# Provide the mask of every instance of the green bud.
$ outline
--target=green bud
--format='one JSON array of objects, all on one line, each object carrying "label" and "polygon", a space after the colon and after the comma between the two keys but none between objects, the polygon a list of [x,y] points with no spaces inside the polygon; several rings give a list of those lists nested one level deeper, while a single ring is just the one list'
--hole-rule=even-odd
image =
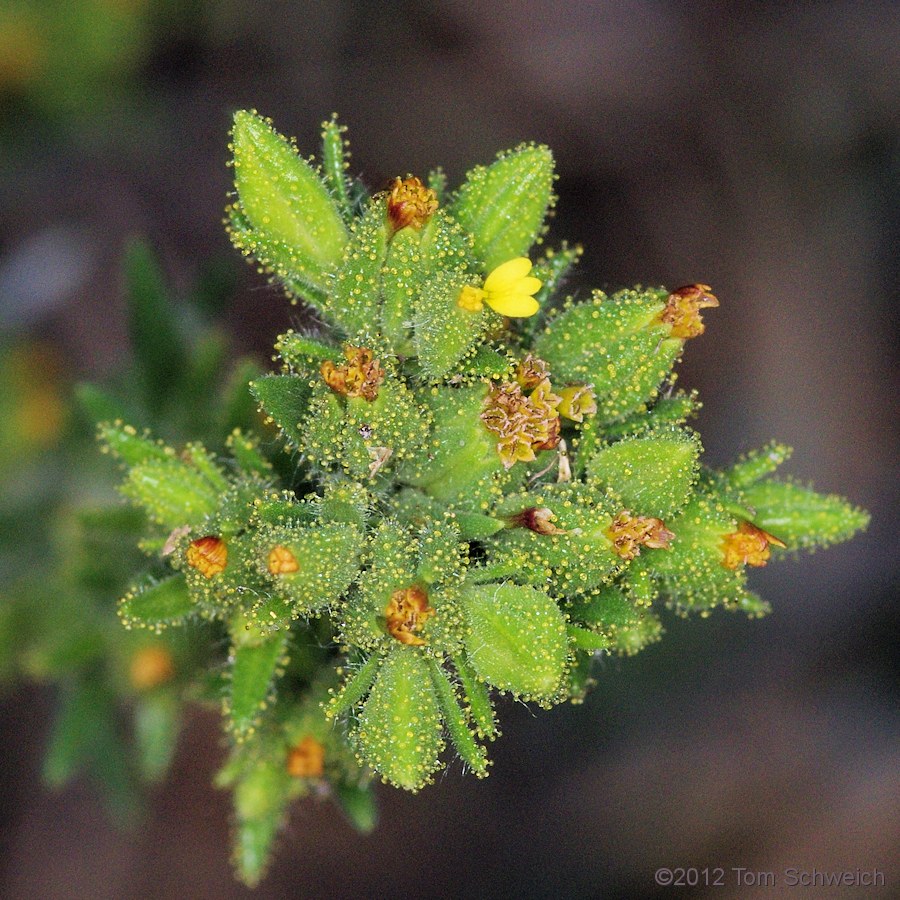
[{"label": "green bud", "polygon": [[414,792],[427,784],[439,766],[439,755],[443,747],[440,706],[431,681],[428,665],[419,650],[398,645],[385,659],[352,736],[363,759],[388,782]]},{"label": "green bud", "polygon": [[336,206],[317,172],[298,155],[294,147],[274,130],[269,121],[252,112],[240,111],[235,115],[232,143],[238,200],[230,209],[232,239],[236,246],[270,269],[292,290],[306,298],[328,316],[329,310],[324,298],[330,287],[329,276],[340,261],[347,235]]},{"label": "green bud", "polygon": [[838,496],[821,494],[799,484],[774,480],[765,480],[745,487],[742,494],[745,503],[755,511],[752,523],[786,542],[788,549],[807,549],[825,546],[848,539],[855,533],[868,525],[870,514]]},{"label": "green bud", "polygon": [[638,514],[666,518],[681,509],[689,498],[698,473],[698,459],[701,448],[698,436],[694,433],[678,429],[668,429],[636,438],[627,438],[604,447],[587,462],[588,480],[600,487],[607,487],[622,501],[623,506]]},{"label": "green bud", "polygon": [[611,421],[622,418],[656,397],[660,385],[670,372],[682,349],[683,340],[669,337],[670,327],[658,321],[667,294],[662,290],[640,291],[620,291],[611,298],[596,290],[591,301],[569,306],[536,338],[535,353],[549,364],[555,384],[568,382],[592,385],[598,405],[598,421]]},{"label": "green bud", "polygon": [[501,584],[471,586],[466,588],[461,597],[461,605],[470,632],[466,642],[468,658],[478,675],[491,685],[522,697],[547,703],[556,701],[566,668],[568,649],[565,619],[554,601],[544,593],[531,587],[508,584]]},{"label": "green bud", "polygon": [[487,167],[479,166],[469,172],[450,212],[473,237],[475,254],[482,262],[486,272],[513,258],[526,255],[541,232],[546,214],[553,200],[552,189],[554,170],[552,153],[546,146],[531,144],[500,154],[495,162]]}]

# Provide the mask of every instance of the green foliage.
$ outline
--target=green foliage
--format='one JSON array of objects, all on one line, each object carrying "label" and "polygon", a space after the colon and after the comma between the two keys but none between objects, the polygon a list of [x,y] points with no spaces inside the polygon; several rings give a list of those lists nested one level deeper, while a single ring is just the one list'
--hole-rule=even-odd
[{"label": "green foliage", "polygon": [[[75,604],[59,612],[61,627],[26,654],[33,673],[78,669],[77,690],[69,690],[46,774],[57,783],[86,764],[113,771],[117,704],[135,712],[137,770],[152,782],[165,772],[188,696],[222,704],[229,757],[216,782],[235,793],[235,865],[247,884],[259,882],[293,799],[328,792],[360,831],[374,827],[372,777],[417,792],[440,772],[445,746],[480,778],[489,772],[485,743],[497,738],[496,694],[545,705],[582,700],[596,676],[591,664],[600,653],[634,654],[661,638],[663,607],[686,613],[724,607],[759,616],[767,607],[748,587],[746,570],[786,551],[847,539],[867,522],[865,514],[841,500],[771,476],[788,451],[774,444],[717,474],[700,464],[700,438],[683,424],[698,408],[696,395],[671,392],[672,370],[687,340],[704,332],[699,310],[717,303],[703,286],[599,293],[528,320],[533,295],[546,312],[581,251],[564,245],[538,259],[530,276],[522,259],[490,278],[495,269],[532,251],[552,201],[552,158],[547,148],[527,144],[472,172],[455,195],[433,174],[434,194],[411,178],[370,199],[347,180],[348,145],[336,120],[324,123],[321,172],[253,112],[236,115],[232,145],[238,197],[229,209],[233,241],[331,325],[327,335],[287,333],[278,338],[279,371],[261,376],[249,365],[224,378],[222,342],[212,333],[191,341],[178,323],[151,258],[141,249],[130,255],[131,317],[139,389],[128,395],[83,389],[84,406],[102,417],[101,444],[123,469],[121,493],[135,506],[130,520],[100,515],[80,523],[63,571],[85,592],[118,593],[121,630]],[[177,373],[166,366],[169,342],[182,362]],[[128,779],[107,778],[125,797]],[[495,310],[521,314],[513,325]]]}]

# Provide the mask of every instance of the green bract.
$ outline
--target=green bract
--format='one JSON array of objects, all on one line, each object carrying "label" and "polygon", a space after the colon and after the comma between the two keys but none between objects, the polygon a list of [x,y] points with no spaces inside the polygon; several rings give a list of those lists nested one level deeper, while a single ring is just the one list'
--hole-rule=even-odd
[{"label": "green bract", "polygon": [[[866,514],[840,499],[771,476],[789,451],[773,444],[719,474],[700,464],[701,440],[685,423],[699,405],[694,395],[672,392],[672,370],[687,340],[704,332],[700,310],[718,304],[705,285],[596,292],[582,303],[555,294],[581,250],[564,246],[530,262],[552,203],[553,163],[547,148],[526,144],[471,172],[455,194],[445,194],[442,177],[397,179],[387,192],[370,197],[347,178],[347,145],[336,119],[324,123],[322,169],[308,163],[255,112],[236,115],[232,143],[238,197],[229,209],[232,240],[289,293],[308,301],[327,327],[308,333],[290,331],[278,338],[279,369],[249,384],[263,416],[257,429],[233,431],[223,447],[168,447],[118,421],[101,426],[102,441],[127,469],[121,491],[147,515],[143,546],[151,571],[137,578],[119,606],[125,627],[157,630],[178,624],[207,638],[205,693],[220,699],[233,752],[218,782],[235,790],[237,868],[246,882],[258,881],[290,799],[324,784],[361,829],[375,823],[367,782],[371,774],[417,792],[455,755],[479,777],[489,770],[485,742],[496,738],[495,694],[548,705],[584,697],[598,654],[636,652],[660,638],[664,608],[685,612],[723,606],[759,615],[766,605],[747,589],[746,570],[786,551],[844,540],[866,524]],[[156,345],[147,357],[148,378],[163,379]]]}]

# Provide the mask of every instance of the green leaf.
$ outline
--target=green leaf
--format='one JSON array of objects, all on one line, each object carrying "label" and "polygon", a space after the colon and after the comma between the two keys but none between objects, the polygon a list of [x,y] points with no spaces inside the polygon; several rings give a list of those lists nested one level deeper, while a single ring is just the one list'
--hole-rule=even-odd
[{"label": "green leaf", "polygon": [[128,466],[133,466],[150,461],[166,461],[174,456],[174,451],[157,441],[151,440],[146,432],[140,436],[133,426],[118,421],[111,423],[101,423],[98,427],[98,438],[104,446],[104,451],[110,452]]},{"label": "green leaf", "polygon": [[307,379],[292,375],[266,375],[252,381],[249,386],[251,392],[258,402],[263,412],[271,418],[289,440],[296,443],[298,426],[306,414],[310,391]]},{"label": "green leaf", "polygon": [[249,737],[260,722],[262,714],[273,696],[275,683],[282,673],[286,661],[287,634],[277,633],[267,639],[260,642],[237,644],[233,647],[229,691],[225,706],[225,713],[231,731],[240,742]]},{"label": "green leaf", "polygon": [[294,147],[274,130],[270,122],[253,112],[240,111],[235,114],[232,143],[238,200],[231,210],[232,240],[237,246],[273,270],[288,286],[327,313],[324,298],[330,288],[329,275],[340,261],[347,234],[335,203],[316,171],[298,155]]},{"label": "green leaf", "polygon": [[549,149],[542,145],[526,144],[500,155],[489,167],[478,166],[469,173],[450,212],[473,237],[475,254],[482,262],[486,273],[512,258],[527,255],[540,233],[551,201],[554,172],[553,158]]},{"label": "green leaf", "polygon": [[390,783],[414,792],[426,784],[439,766],[439,755],[442,748],[440,707],[431,681],[428,665],[417,649],[397,645],[384,661],[352,735],[365,760]]},{"label": "green leaf", "polygon": [[119,615],[126,628],[145,628],[158,629],[180,623],[193,612],[194,606],[183,575],[176,575],[161,581],[148,583],[133,589],[123,597],[119,604]]},{"label": "green leaf", "polygon": [[187,355],[187,349],[177,325],[176,310],[169,300],[161,272],[150,248],[144,242],[132,241],[125,250],[125,272],[129,333],[139,373],[144,381],[146,402],[151,410],[158,412],[175,385],[184,373]]},{"label": "green leaf", "polygon": [[681,509],[687,501],[698,474],[698,459],[701,448],[698,435],[675,428],[641,437],[627,438],[603,448],[587,462],[587,474],[589,481],[601,487],[609,487],[628,509],[639,515],[666,518]]},{"label": "green leaf", "polygon": [[322,123],[322,160],[324,181],[332,196],[343,222],[349,226],[353,218],[353,209],[346,172],[349,164],[349,143],[344,137],[347,129],[338,123],[337,115],[333,114],[331,119]]},{"label": "green leaf", "polygon": [[270,859],[274,841],[283,823],[289,796],[288,792],[290,778],[282,760],[260,759],[246,765],[235,788],[234,796],[237,821],[234,839],[234,858],[239,878],[249,887],[255,887],[264,875]]},{"label": "green leaf", "polygon": [[152,693],[138,701],[135,708],[135,737],[140,771],[144,779],[151,782],[158,782],[165,776],[170,766],[176,748],[180,724],[180,708],[176,697],[170,691]]},{"label": "green leaf", "polygon": [[789,447],[773,441],[761,449],[752,451],[728,469],[724,474],[731,485],[737,488],[746,488],[765,477],[771,474],[791,456],[793,450]]},{"label": "green leaf", "polygon": [[773,480],[758,482],[745,488],[742,495],[745,503],[755,511],[753,523],[786,543],[789,549],[822,547],[849,539],[853,534],[867,526],[870,518],[866,511],[854,506],[842,497],[817,493],[811,489],[795,483]]},{"label": "green leaf", "polygon": [[467,717],[460,707],[455,689],[448,680],[444,670],[433,660],[428,660],[432,681],[441,709],[444,722],[454,746],[462,759],[478,777],[482,778],[487,775],[488,760],[484,749],[475,740]]},{"label": "green leaf", "polygon": [[499,689],[510,691],[527,699],[550,701],[556,700],[565,672],[568,650],[565,620],[556,604],[549,596],[531,587],[508,584],[471,586],[462,593],[461,604],[470,632],[466,642],[468,659],[479,676]]},{"label": "green leaf", "polygon": [[378,814],[377,802],[373,791],[368,784],[340,782],[334,785],[334,799],[354,828],[363,835],[373,832],[377,824]]},{"label": "green leaf", "polygon": [[670,372],[683,347],[683,341],[668,337],[669,327],[658,321],[667,293],[661,290],[619,292],[611,298],[596,290],[591,301],[568,306],[535,340],[535,354],[548,363],[555,383],[578,383],[592,385],[597,399],[599,421],[613,421],[624,417],[656,398],[660,385]]}]

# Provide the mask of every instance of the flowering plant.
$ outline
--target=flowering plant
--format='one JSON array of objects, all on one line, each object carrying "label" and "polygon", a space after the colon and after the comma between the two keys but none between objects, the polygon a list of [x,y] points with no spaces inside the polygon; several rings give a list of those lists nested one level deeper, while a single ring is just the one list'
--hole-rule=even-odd
[{"label": "flowering plant", "polygon": [[[660,607],[700,614],[719,606],[761,616],[768,606],[747,588],[746,570],[784,552],[846,539],[866,523],[866,514],[842,500],[772,476],[790,451],[774,443],[718,473],[700,464],[701,439],[686,423],[698,407],[697,395],[674,390],[672,371],[687,341],[704,333],[703,310],[719,304],[707,284],[593,293],[588,300],[556,299],[581,248],[542,249],[546,216],[554,201],[552,155],[544,146],[525,144],[474,170],[452,194],[440,172],[400,179],[373,197],[347,175],[346,143],[336,119],[324,124],[321,166],[313,166],[256,113],[239,112],[231,138],[237,196],[227,209],[232,242],[318,318],[315,330],[286,332],[276,342],[281,368],[249,384],[266,421],[230,435],[227,459],[195,443],[177,451],[119,421],[101,425],[103,443],[127,468],[122,491],[147,516],[142,546],[149,568],[120,602],[120,617],[129,629],[205,628],[211,650],[188,676],[198,695],[220,696],[231,755],[217,782],[235,790],[237,871],[249,884],[259,880],[290,799],[313,791],[330,793],[361,829],[372,825],[371,776],[417,792],[455,755],[479,778],[488,774],[487,745],[497,737],[496,696],[506,694],[547,707],[584,698],[599,654],[636,652],[661,637]],[[176,676],[170,659],[147,657],[145,689]]]}]

